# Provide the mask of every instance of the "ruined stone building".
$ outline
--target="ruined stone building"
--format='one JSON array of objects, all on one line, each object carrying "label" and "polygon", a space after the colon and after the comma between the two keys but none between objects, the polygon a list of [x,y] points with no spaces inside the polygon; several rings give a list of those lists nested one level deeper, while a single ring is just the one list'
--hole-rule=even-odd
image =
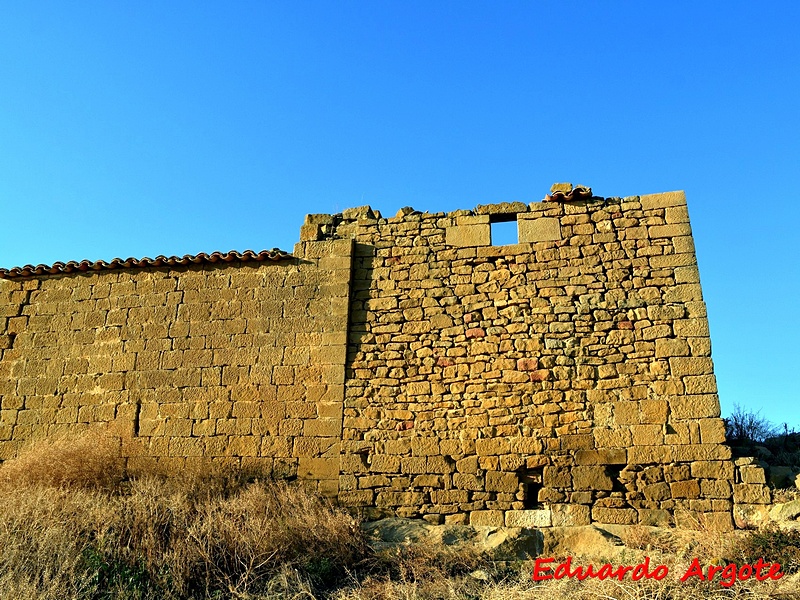
[{"label": "ruined stone building", "polygon": [[[389,219],[366,207],[307,217],[293,253],[270,251],[29,267],[0,270],[0,459],[11,459],[31,440],[105,424],[120,437],[130,473],[228,465],[299,478],[366,516],[421,516],[433,522],[469,522],[479,525],[537,526],[600,523],[664,524],[695,519],[725,530],[771,499],[760,467],[734,463],[725,439],[713,369],[708,327],[684,193],[680,192],[605,199],[569,185],[537,204],[507,203],[432,215],[405,208]],[[518,244],[492,245],[494,226],[516,221]]]}]

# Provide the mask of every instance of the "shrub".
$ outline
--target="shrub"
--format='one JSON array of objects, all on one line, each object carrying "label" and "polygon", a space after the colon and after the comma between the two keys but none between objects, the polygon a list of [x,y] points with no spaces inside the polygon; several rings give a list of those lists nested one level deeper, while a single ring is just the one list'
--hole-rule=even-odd
[{"label": "shrub", "polygon": [[766,562],[780,563],[783,573],[794,573],[800,571],[800,530],[783,530],[775,526],[751,532],[740,544],[738,550],[747,562],[753,563],[762,557]]},{"label": "shrub", "polygon": [[746,445],[747,444],[759,443],[770,437],[777,435],[779,429],[765,418],[760,415],[760,412],[749,411],[735,403],[734,409],[731,415],[723,420],[726,428],[726,437],[729,442]]},{"label": "shrub", "polygon": [[20,453],[19,457],[4,462],[0,468],[0,484],[14,486],[40,484],[48,486],[59,486],[93,488],[113,488],[123,479],[124,469],[120,451],[121,439],[93,429],[79,437],[62,436],[38,441]]}]

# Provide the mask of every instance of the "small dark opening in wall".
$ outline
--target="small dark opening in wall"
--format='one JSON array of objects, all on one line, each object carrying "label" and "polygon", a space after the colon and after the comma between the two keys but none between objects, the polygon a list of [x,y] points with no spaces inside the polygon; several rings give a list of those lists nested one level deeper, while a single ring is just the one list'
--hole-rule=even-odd
[{"label": "small dark opening in wall", "polygon": [[519,243],[516,213],[498,214],[490,216],[491,240],[491,245],[496,246],[510,245]]},{"label": "small dark opening in wall", "polygon": [[517,471],[519,481],[522,485],[522,498],[524,509],[532,509],[541,508],[538,499],[538,494],[542,487],[543,466],[530,469],[522,467]]},{"label": "small dark opening in wall", "polygon": [[612,491],[625,493],[628,491],[621,479],[621,472],[624,466],[620,465],[606,465],[606,474],[612,479]]}]

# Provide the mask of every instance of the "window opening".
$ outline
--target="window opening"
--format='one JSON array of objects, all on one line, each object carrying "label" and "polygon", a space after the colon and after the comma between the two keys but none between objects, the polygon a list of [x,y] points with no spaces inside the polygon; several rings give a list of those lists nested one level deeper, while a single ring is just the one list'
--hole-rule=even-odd
[{"label": "window opening", "polygon": [[510,245],[519,243],[517,220],[515,212],[508,214],[498,214],[490,216],[490,241],[492,246],[499,246]]}]

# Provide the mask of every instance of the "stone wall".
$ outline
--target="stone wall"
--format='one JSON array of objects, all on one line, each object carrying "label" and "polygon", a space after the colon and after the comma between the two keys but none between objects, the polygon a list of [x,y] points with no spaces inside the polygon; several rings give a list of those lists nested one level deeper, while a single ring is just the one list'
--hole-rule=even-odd
[{"label": "stone wall", "polygon": [[77,433],[94,424],[107,424],[122,437],[130,471],[175,471],[218,463],[314,480],[324,493],[337,493],[351,249],[350,239],[302,244],[293,258],[275,263],[231,263],[193,267],[113,270],[2,281],[0,315],[0,460],[14,457],[25,442],[53,435]]},{"label": "stone wall", "polygon": [[[675,192],[630,198],[562,198],[563,202],[497,204],[449,213],[424,214],[405,208],[389,219],[365,206],[336,215],[308,215],[293,256],[277,263],[230,263],[200,267],[144,268],[0,279],[0,459],[12,458],[30,440],[105,423],[122,435],[130,470],[174,469],[218,463],[246,466],[307,480],[370,518],[384,515],[421,516],[430,521],[514,526],[577,525],[591,522],[661,524],[699,520],[722,530],[741,523],[771,499],[762,468],[748,460],[734,463],[724,439],[705,312],[684,194]],[[519,244],[492,246],[492,223],[516,221]]]},{"label": "stone wall", "polygon": [[[720,414],[707,322],[684,194],[678,193],[568,203],[504,204],[447,214],[421,214],[408,209],[386,220],[363,208],[329,220],[329,235],[356,239],[340,487],[340,499],[375,516],[395,513],[441,521],[490,525],[616,523],[670,523],[676,514],[729,529],[733,497],[745,504],[769,501],[759,467],[745,467],[736,477]],[[491,222],[511,220],[518,224],[518,245],[492,246]]]}]

